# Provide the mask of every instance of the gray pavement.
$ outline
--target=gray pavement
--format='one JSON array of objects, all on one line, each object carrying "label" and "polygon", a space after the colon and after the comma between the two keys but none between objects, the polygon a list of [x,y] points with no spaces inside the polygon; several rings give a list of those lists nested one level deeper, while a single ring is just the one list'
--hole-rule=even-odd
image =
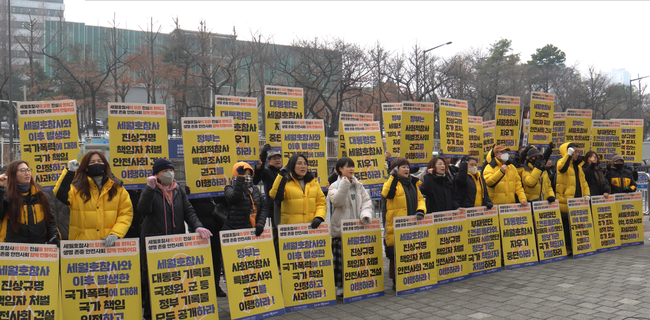
[{"label": "gray pavement", "polygon": [[[396,297],[386,271],[385,297],[377,298],[346,304],[341,299],[337,300],[338,305],[288,313],[275,319],[319,319],[330,318],[351,320],[356,319],[401,319],[414,318],[437,319],[583,319],[650,319],[650,225],[647,215],[644,219],[646,245],[623,248],[617,251],[601,253],[588,257],[511,270],[507,270],[441,286],[433,290],[400,297]],[[219,319],[230,319],[227,298],[218,298]]]}]

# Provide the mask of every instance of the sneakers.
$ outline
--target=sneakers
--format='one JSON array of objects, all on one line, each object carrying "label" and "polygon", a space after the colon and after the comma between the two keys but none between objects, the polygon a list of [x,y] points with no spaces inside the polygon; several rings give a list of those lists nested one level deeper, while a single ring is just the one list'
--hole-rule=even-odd
[{"label": "sneakers", "polygon": [[225,297],[227,296],[225,292],[222,290],[220,286],[217,286],[217,290],[216,291],[217,297]]},{"label": "sneakers", "polygon": [[344,291],[342,287],[337,287],[336,290],[336,296],[339,297],[343,297],[344,293]]}]

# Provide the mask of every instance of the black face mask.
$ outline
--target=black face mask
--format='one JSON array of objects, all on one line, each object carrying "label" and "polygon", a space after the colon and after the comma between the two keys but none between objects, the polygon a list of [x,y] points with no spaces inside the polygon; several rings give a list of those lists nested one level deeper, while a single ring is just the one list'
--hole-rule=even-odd
[{"label": "black face mask", "polygon": [[104,175],[105,167],[105,165],[103,164],[94,164],[87,167],[87,175],[91,177],[101,176]]},{"label": "black face mask", "polygon": [[533,165],[538,168],[545,166],[546,162],[543,158],[539,158],[541,159],[535,159]]},{"label": "black face mask", "polygon": [[624,166],[624,164],[614,164],[614,168],[617,170],[622,170]]}]

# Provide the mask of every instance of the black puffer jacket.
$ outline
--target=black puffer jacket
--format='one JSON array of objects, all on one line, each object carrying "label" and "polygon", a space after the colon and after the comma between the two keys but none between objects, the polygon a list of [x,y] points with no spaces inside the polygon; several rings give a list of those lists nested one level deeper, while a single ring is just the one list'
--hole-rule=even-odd
[{"label": "black puffer jacket", "polygon": [[493,205],[489,197],[486,184],[483,176],[479,173],[476,174],[478,181],[468,174],[468,163],[464,161],[459,164],[459,171],[454,180],[454,184],[455,196],[459,207],[468,208],[474,207],[476,203],[477,187],[476,183],[479,181],[482,192],[482,205],[492,209]]},{"label": "black puffer jacket", "polygon": [[231,185],[227,185],[224,190],[228,212],[227,211],[228,222],[233,229],[252,228],[249,216],[252,208],[251,197],[257,209],[256,225],[257,224],[265,225],[267,217],[267,207],[265,202],[259,189],[254,186],[250,189],[246,187],[244,177],[239,176],[234,179]]},{"label": "black puffer jacket", "polygon": [[455,196],[454,186],[453,185],[446,176],[437,176],[427,172],[424,176],[422,185],[420,187],[421,192],[426,199],[426,205],[427,213],[454,210],[458,208],[459,206]]},{"label": "black puffer jacket", "polygon": [[54,219],[51,215],[47,224],[41,205],[49,206],[50,203],[40,204],[36,196],[32,195],[32,192],[39,192],[32,186],[29,194],[23,197],[23,204],[21,210],[21,222],[19,225],[18,233],[14,233],[9,220],[7,216],[9,205],[6,193],[6,189],[3,187],[0,188],[0,197],[2,200],[0,207],[0,241],[16,243],[38,243],[42,244],[47,242],[51,237],[58,233]]},{"label": "black puffer jacket", "polygon": [[172,203],[174,208],[173,213],[170,205],[162,202],[167,200],[164,200],[162,191],[157,186],[154,190],[147,185],[143,190],[138,203],[137,208],[138,212],[142,215],[143,221],[141,225],[141,237],[176,234],[181,234],[185,233],[185,229],[184,222],[187,222],[190,232],[194,232],[196,228],[203,227],[189,201],[185,192],[180,186],[176,186],[173,191]]}]

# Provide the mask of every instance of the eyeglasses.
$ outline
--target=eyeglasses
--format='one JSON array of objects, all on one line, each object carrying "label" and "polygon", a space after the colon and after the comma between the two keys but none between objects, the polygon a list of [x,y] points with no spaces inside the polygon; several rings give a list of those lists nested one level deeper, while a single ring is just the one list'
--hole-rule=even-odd
[{"label": "eyeglasses", "polygon": [[22,169],[18,169],[18,171],[24,174],[27,173],[31,173],[32,170],[29,168],[20,168]]}]

